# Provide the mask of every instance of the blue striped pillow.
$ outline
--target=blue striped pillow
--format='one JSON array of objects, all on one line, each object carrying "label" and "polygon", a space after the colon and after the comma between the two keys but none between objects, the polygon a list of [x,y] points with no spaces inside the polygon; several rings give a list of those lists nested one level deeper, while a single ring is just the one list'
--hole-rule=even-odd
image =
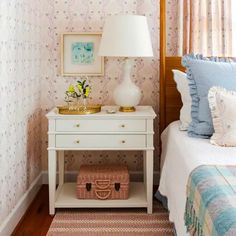
[{"label": "blue striped pillow", "polygon": [[214,57],[210,58],[205,58],[201,55],[190,54],[183,56],[182,60],[182,64],[187,70],[187,78],[189,81],[190,94],[192,99],[191,116],[192,120],[189,126],[188,131],[188,135],[192,137],[208,138],[212,135],[214,131],[211,114],[208,101],[208,92],[211,87],[215,86],[219,86],[229,90],[233,90],[236,91],[236,58],[232,59],[226,58],[218,58]]}]

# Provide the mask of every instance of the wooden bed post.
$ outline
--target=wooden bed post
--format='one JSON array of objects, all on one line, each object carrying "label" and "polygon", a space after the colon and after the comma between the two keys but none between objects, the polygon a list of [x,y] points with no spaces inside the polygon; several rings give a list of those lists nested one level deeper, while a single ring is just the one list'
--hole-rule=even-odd
[{"label": "wooden bed post", "polygon": [[164,130],[166,121],[165,101],[165,67],[166,47],[166,0],[160,0],[160,80],[159,78],[160,84],[160,90],[159,94],[160,94],[159,98],[160,102],[159,113],[160,114],[159,119],[159,131],[160,133]]},{"label": "wooden bed post", "polygon": [[182,103],[180,95],[176,87],[176,83],[174,82],[172,70],[175,69],[185,71],[185,68],[181,64],[181,56],[168,56],[166,51],[167,47],[166,45],[167,39],[166,30],[167,32],[166,21],[166,17],[167,13],[166,10],[167,6],[166,4],[166,0],[160,0],[160,77],[159,81],[160,85],[159,100],[160,100],[159,115],[159,128],[160,134],[172,121],[179,120],[179,116],[181,107],[182,107]]}]

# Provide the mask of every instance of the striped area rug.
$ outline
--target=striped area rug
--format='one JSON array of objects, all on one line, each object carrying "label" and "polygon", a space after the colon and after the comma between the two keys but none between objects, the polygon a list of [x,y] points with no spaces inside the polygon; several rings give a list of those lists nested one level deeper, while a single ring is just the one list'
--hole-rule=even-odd
[{"label": "striped area rug", "polygon": [[164,209],[160,203],[156,202],[154,204],[154,214],[148,215],[144,209],[84,209],[65,211],[58,211],[55,216],[53,220],[49,230],[47,236],[95,236],[127,236],[137,236],[141,235],[146,236],[170,236],[174,235],[173,225],[168,219],[168,212]]}]

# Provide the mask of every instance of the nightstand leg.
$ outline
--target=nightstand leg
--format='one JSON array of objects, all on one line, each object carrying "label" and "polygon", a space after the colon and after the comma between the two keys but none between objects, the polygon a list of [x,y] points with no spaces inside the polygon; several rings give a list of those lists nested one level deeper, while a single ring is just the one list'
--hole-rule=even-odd
[{"label": "nightstand leg", "polygon": [[147,185],[146,176],[147,172],[146,167],[146,151],[143,151],[143,181],[145,186],[145,190]]},{"label": "nightstand leg", "polygon": [[59,186],[61,187],[64,183],[64,165],[65,167],[64,162],[64,151],[58,151],[58,162],[59,178]]},{"label": "nightstand leg", "polygon": [[146,151],[146,186],[147,196],[148,208],[147,210],[148,214],[152,214],[153,208],[153,151],[148,151],[150,150]]},{"label": "nightstand leg", "polygon": [[49,213],[50,215],[54,215],[55,213],[55,199],[56,181],[56,151],[54,150],[49,150],[48,153],[48,169],[49,187]]}]

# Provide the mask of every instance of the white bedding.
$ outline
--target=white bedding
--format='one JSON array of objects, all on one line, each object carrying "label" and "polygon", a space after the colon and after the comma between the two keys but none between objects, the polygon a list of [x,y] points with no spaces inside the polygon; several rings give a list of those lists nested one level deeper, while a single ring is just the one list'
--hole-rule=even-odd
[{"label": "white bedding", "polygon": [[207,164],[224,164],[229,165],[236,164],[236,148],[222,147],[211,145],[208,139],[203,139],[191,138],[187,136],[187,132],[179,130],[179,122],[177,121],[169,125],[162,134],[162,141],[163,145],[161,161],[161,176],[159,189],[160,193],[168,198],[168,206],[170,213],[169,219],[174,222],[177,233],[178,236],[183,236],[187,235],[185,226],[184,225],[184,215],[186,196],[186,188],[188,177],[193,169],[200,165]]}]

